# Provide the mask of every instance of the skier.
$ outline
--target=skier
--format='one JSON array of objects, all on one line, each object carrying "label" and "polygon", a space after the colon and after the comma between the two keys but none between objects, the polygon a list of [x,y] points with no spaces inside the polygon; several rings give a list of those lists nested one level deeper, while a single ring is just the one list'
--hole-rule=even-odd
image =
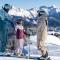
[{"label": "skier", "polygon": [[17,43],[16,50],[16,55],[18,56],[22,56],[23,54],[24,41],[25,34],[26,36],[27,34],[22,24],[22,19],[18,19],[15,29],[16,33],[16,45]]},{"label": "skier", "polygon": [[10,21],[11,17],[8,13],[11,8],[12,8],[9,4],[5,4],[0,11],[0,52],[5,52],[6,48],[7,40],[7,29],[6,25],[7,27],[7,22],[6,21],[10,22],[11,20]]},{"label": "skier", "polygon": [[42,56],[39,58],[37,59],[40,60],[46,60],[44,59],[49,60],[51,59],[48,57],[48,55],[47,48],[46,48],[44,44],[45,44],[45,41],[47,37],[47,33],[48,21],[47,15],[45,11],[43,10],[39,10],[38,12],[37,25],[37,46],[38,48],[41,52]]}]

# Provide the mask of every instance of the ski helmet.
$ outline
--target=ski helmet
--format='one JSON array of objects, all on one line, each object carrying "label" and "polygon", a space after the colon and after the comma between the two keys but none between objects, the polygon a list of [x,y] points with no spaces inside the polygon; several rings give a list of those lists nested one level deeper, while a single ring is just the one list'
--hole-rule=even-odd
[{"label": "ski helmet", "polygon": [[40,9],[36,12],[38,12],[38,16],[40,16],[46,14],[46,12],[42,9]]},{"label": "ski helmet", "polygon": [[7,4],[6,4],[2,7],[5,9],[11,10],[10,9],[13,7],[11,5]]}]

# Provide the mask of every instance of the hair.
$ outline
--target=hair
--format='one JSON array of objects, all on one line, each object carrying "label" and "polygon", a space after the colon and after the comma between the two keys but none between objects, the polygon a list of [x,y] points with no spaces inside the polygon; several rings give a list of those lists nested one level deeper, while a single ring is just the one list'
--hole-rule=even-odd
[{"label": "hair", "polygon": [[20,22],[18,21],[15,23],[20,24]]},{"label": "hair", "polygon": [[21,24],[22,20],[23,19],[18,19],[16,23],[19,24]]}]

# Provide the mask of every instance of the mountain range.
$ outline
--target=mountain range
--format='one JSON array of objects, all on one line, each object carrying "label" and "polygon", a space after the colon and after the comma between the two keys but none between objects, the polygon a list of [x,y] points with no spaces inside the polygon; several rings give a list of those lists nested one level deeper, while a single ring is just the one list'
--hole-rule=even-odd
[{"label": "mountain range", "polygon": [[[53,26],[51,27],[57,27],[58,26],[59,28],[60,24],[60,8],[58,8],[54,5],[49,7],[43,6],[42,5],[39,9],[43,9],[48,15],[48,23],[49,27]],[[25,9],[13,7],[9,12],[10,15],[20,16],[28,18],[33,18],[33,19],[37,17],[37,11],[39,10],[37,8]]]}]

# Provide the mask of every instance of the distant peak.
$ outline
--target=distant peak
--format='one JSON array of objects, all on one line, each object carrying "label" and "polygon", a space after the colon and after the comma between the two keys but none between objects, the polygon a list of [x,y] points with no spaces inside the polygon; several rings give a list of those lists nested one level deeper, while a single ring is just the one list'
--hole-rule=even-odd
[{"label": "distant peak", "polygon": [[52,4],[54,5],[50,6],[50,8],[57,8],[56,5]]}]

